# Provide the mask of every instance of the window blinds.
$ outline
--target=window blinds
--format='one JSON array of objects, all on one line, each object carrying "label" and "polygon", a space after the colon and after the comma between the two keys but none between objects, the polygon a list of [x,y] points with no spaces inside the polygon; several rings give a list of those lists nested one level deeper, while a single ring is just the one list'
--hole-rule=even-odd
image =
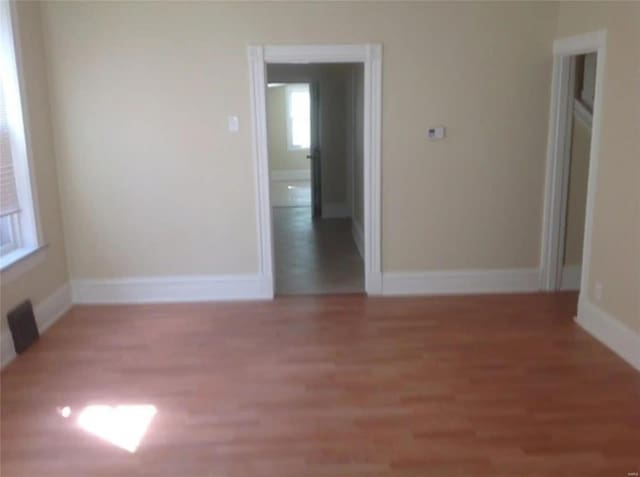
[{"label": "window blinds", "polygon": [[0,217],[17,212],[19,208],[15,176],[11,151],[10,132],[2,79],[0,76]]}]

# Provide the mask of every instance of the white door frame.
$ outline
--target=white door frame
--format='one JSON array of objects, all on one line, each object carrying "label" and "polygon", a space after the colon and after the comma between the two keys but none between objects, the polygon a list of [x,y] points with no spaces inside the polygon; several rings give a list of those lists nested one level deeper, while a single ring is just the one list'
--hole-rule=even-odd
[{"label": "white door frame", "polygon": [[248,46],[253,137],[253,159],[255,171],[259,269],[264,295],[274,297],[273,242],[269,182],[269,171],[266,104],[266,65],[281,63],[364,63],[364,194],[365,290],[368,295],[378,295],[382,293],[381,278],[381,118],[382,96],[382,47],[378,44],[363,44],[359,45],[312,45]]},{"label": "white door frame", "polygon": [[541,290],[554,291],[560,289],[560,275],[565,219],[570,142],[568,134],[572,118],[569,105],[573,103],[569,93],[574,89],[570,81],[573,74],[573,56],[587,53],[597,52],[596,79],[587,191],[581,279],[580,284],[580,300],[587,296],[591,257],[591,246],[594,210],[598,171],[606,55],[606,29],[590,33],[556,40],[553,45],[553,70],[545,190],[540,282]]}]

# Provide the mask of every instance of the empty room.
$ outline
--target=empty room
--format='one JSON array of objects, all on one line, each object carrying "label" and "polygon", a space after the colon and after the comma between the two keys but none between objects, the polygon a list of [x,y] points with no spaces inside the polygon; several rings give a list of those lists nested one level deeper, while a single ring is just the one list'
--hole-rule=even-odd
[{"label": "empty room", "polygon": [[579,1],[457,2],[16,1],[0,0],[0,476],[5,477],[181,476],[198,477],[638,476],[640,472],[640,2]]}]

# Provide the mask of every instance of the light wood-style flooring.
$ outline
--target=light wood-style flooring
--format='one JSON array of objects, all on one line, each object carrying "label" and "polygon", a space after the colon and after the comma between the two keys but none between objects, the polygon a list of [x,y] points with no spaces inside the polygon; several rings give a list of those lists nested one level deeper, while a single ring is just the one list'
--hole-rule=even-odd
[{"label": "light wood-style flooring", "polygon": [[[76,306],[27,351],[2,371],[1,414],[1,477],[77,476],[268,477],[371,477],[588,476],[625,477],[640,470],[640,374],[574,324],[576,294],[530,295],[409,298],[368,298],[358,295],[279,298],[272,302],[119,306]],[[154,405],[158,411],[134,454],[78,428],[76,417],[86,405]],[[72,414],[67,419],[59,413],[66,406]]]}]

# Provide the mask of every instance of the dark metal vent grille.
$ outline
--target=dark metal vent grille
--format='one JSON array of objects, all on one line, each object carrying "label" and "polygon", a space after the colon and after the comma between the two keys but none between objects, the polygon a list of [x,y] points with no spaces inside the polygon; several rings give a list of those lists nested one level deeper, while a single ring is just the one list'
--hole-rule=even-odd
[{"label": "dark metal vent grille", "polygon": [[21,353],[27,349],[31,344],[39,338],[39,334],[31,302],[28,300],[8,312],[7,317],[10,330],[13,340],[16,353]]}]

